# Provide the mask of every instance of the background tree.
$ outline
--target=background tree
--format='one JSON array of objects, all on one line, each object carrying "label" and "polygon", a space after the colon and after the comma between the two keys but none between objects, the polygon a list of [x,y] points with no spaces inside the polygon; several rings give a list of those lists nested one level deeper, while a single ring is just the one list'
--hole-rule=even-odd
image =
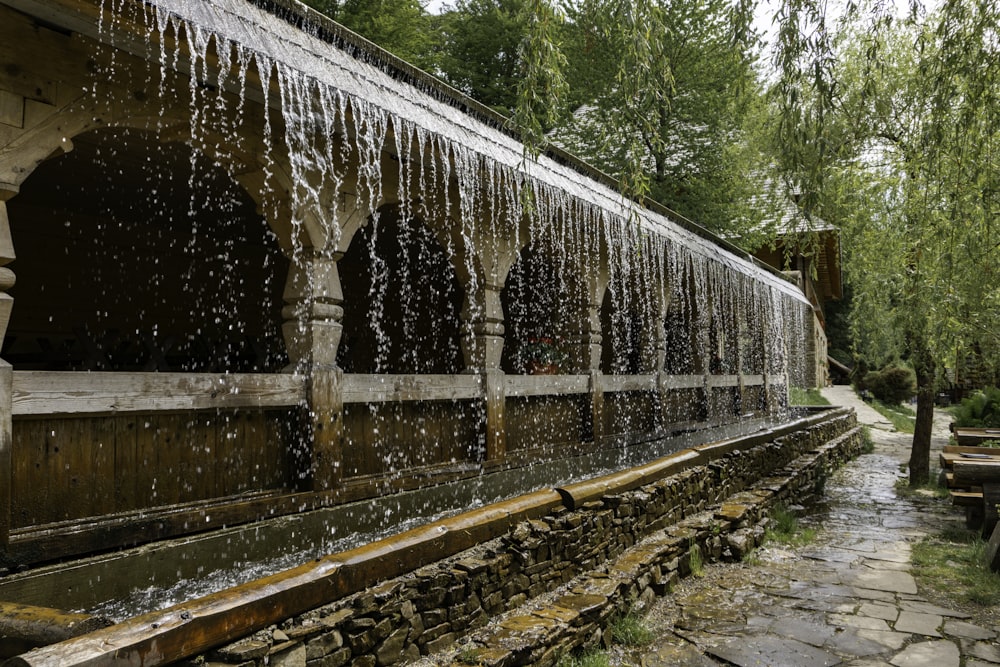
[{"label": "background tree", "polygon": [[402,59],[433,74],[437,70],[439,38],[436,34],[432,20],[419,0],[302,0],[307,4]]},{"label": "background tree", "polygon": [[528,0],[460,0],[448,8],[437,19],[443,39],[441,46],[440,69],[443,78],[460,91],[506,115],[511,115],[517,103],[517,88],[519,80],[520,47],[528,32]]},{"label": "background tree", "polygon": [[723,0],[588,0],[568,6],[571,27],[566,38],[571,99],[579,105],[575,114],[553,131],[554,140],[598,167],[619,178],[628,194],[647,196],[717,232],[730,232],[748,225],[750,199],[758,147],[751,142],[752,112],[763,112],[753,64],[757,44],[742,13],[744,5]]},{"label": "background tree", "polygon": [[931,426],[937,383],[958,352],[971,346],[996,350],[997,300],[1000,233],[995,224],[1000,186],[996,167],[998,75],[997,13],[980,3],[946,3],[940,11],[927,16],[915,11],[902,20],[872,11],[853,15],[838,44],[837,66],[819,57],[811,82],[799,69],[777,86],[786,168],[811,195],[809,202],[827,219],[834,219],[844,228],[846,274],[854,289],[852,325],[858,349],[873,361],[905,357],[917,375],[917,417],[910,463],[911,485],[928,481]]}]

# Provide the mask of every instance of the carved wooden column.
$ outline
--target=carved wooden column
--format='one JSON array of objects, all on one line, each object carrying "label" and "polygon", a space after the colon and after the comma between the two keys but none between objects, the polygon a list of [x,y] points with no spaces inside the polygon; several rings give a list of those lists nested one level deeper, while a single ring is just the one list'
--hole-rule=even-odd
[{"label": "carved wooden column", "polygon": [[506,447],[504,373],[499,367],[504,343],[503,309],[500,298],[501,286],[483,283],[474,294],[467,295],[462,317],[466,325],[466,333],[462,338],[462,348],[467,373],[479,374],[482,378],[485,403],[485,462],[500,462],[506,457]]},{"label": "carved wooden column", "polygon": [[[0,358],[0,546],[6,547],[9,542],[12,518],[11,511],[11,494],[13,469],[12,450],[12,366]],[[14,285],[15,277],[7,265],[15,259],[6,202],[18,193],[17,186],[5,186],[0,183],[0,345],[2,345],[9,322],[14,299],[6,292]]]},{"label": "carved wooden column", "polygon": [[282,329],[291,364],[290,371],[308,373],[307,397],[312,444],[309,480],[312,491],[323,491],[338,488],[342,475],[343,411],[343,372],[336,364],[337,351],[342,334],[343,296],[337,266],[340,254],[323,254],[308,248],[293,255],[283,296],[286,304],[282,311],[284,322]]},{"label": "carved wooden column", "polygon": [[601,303],[603,290],[593,289],[580,319],[582,325],[579,335],[574,342],[573,361],[576,373],[589,375],[589,385],[591,424],[591,434],[595,444],[600,443],[605,434],[603,378],[600,367],[602,355]]}]

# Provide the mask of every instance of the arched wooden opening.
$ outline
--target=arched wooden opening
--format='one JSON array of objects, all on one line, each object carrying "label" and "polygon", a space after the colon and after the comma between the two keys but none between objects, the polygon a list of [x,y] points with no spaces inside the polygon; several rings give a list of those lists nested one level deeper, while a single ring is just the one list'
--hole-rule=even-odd
[{"label": "arched wooden opening", "polygon": [[[421,219],[404,215],[400,207],[387,206],[380,209],[354,237],[346,254],[338,263],[344,298],[343,336],[338,351],[338,365],[350,374],[455,375],[463,369],[460,316],[464,293],[447,253]],[[425,400],[418,402],[358,402],[345,405],[342,468],[348,496],[363,497],[420,484],[419,476],[463,474],[480,455],[482,406],[477,400]],[[422,387],[420,377],[410,377],[404,381]]]},{"label": "arched wooden opening", "polygon": [[152,133],[134,129],[101,129],[73,138],[74,150],[42,163],[22,186],[20,194],[9,203],[11,229],[17,252],[17,285],[12,291],[16,303],[2,354],[18,370],[80,370],[204,372],[272,372],[288,364],[280,334],[281,291],[288,263],[251,199],[220,166],[182,143],[160,144]]},{"label": "arched wooden opening", "polygon": [[505,342],[501,363],[501,369],[510,374],[560,374],[574,371],[570,337],[580,330],[581,298],[572,287],[572,277],[566,275],[565,266],[562,271],[554,258],[540,245],[532,244],[521,250],[517,261],[511,269],[501,293],[501,301],[505,318]]},{"label": "arched wooden opening", "polygon": [[602,372],[606,374],[625,375],[639,374],[644,371],[645,362],[642,336],[650,334],[650,328],[644,319],[640,304],[636,302],[634,295],[626,306],[615,305],[615,295],[612,290],[607,289],[603,298],[600,314],[603,339],[601,365]]},{"label": "arched wooden opening", "polygon": [[[2,356],[14,365],[14,384],[28,401],[14,404],[11,457],[16,463],[11,482],[12,541],[51,540],[51,557],[169,536],[211,527],[254,520],[265,507],[282,509],[271,501],[295,490],[303,478],[296,379],[247,372],[276,371],[288,363],[280,334],[281,291],[288,264],[254,203],[221,166],[181,143],[161,144],[151,131],[110,127],[71,137],[75,149],[40,164],[8,206],[19,281],[13,293],[16,304]],[[90,531],[74,531],[72,521],[90,517]],[[109,371],[97,375],[72,371]]]},{"label": "arched wooden opening", "polygon": [[404,216],[398,207],[385,207],[356,234],[347,253],[338,263],[344,295],[344,332],[338,352],[338,365],[350,373],[444,374],[458,374],[463,368],[460,332],[460,315],[464,294],[448,255],[428,227],[417,218]]},{"label": "arched wooden opening", "polygon": [[[584,297],[580,284],[565,260],[557,255],[553,246],[544,242],[530,244],[521,250],[518,260],[511,269],[500,295],[504,313],[505,340],[500,369],[509,374],[540,376],[532,379],[532,390],[518,396],[508,396],[506,402],[507,453],[510,460],[529,460],[558,455],[562,448],[594,440],[594,430],[590,401],[587,395],[561,392],[543,376],[570,374],[586,370],[578,367],[582,345],[579,337],[585,320]],[[537,425],[545,423],[547,427],[540,432]]]}]

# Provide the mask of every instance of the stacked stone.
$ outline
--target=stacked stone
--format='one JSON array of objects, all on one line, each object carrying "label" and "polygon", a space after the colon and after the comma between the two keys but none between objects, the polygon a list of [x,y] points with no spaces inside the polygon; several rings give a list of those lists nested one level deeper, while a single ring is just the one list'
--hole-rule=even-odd
[{"label": "stacked stone", "polygon": [[382,667],[444,653],[461,639],[471,653],[460,659],[498,667],[529,664],[550,665],[573,647],[602,641],[609,618],[639,601],[667,593],[675,582],[689,572],[691,555],[696,549],[704,560],[740,559],[761,542],[768,512],[776,503],[800,502],[813,493],[835,463],[858,454],[862,438],[851,414],[777,440],[726,454],[706,466],[697,466],[634,490],[613,494],[571,510],[562,508],[541,519],[522,522],[505,536],[304,615],[208,655],[206,664],[293,667]]}]

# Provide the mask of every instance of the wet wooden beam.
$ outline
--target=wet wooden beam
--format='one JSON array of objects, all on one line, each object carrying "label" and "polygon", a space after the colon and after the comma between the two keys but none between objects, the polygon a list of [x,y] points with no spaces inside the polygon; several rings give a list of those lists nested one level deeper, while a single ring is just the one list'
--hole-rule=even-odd
[{"label": "wet wooden beam", "polygon": [[343,403],[373,403],[403,401],[456,400],[480,399],[483,395],[482,379],[477,375],[468,374],[450,375],[344,374]]},{"label": "wet wooden beam", "polygon": [[240,525],[268,517],[281,516],[331,505],[340,500],[332,494],[267,492],[256,495],[249,494],[199,503],[191,503],[137,511],[72,523],[31,527],[12,531],[5,555],[12,565],[30,565],[102,550],[111,545],[132,545],[189,534],[193,525],[200,530],[215,530],[228,526]]},{"label": "wet wooden beam", "polygon": [[135,412],[251,407],[258,408],[295,406],[304,403],[306,389],[305,376],[290,374],[216,374],[158,373],[95,373],[15,371],[13,375],[13,415],[113,414]]},{"label": "wet wooden beam", "polygon": [[111,620],[80,613],[71,613],[54,609],[0,601],[0,657],[12,657],[36,648],[53,644],[112,625]]}]

